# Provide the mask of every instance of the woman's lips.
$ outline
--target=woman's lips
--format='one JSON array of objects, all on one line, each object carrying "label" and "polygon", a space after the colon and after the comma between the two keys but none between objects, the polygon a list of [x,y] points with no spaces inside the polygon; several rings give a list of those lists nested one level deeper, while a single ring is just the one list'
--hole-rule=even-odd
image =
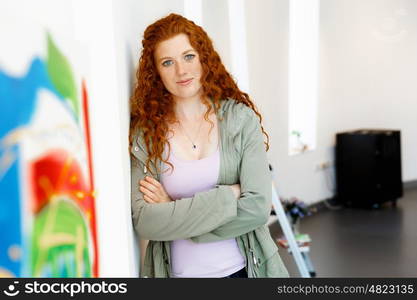
[{"label": "woman's lips", "polygon": [[176,83],[182,86],[186,86],[191,83],[193,79],[192,78],[190,79],[185,80],[181,81],[179,81]]}]

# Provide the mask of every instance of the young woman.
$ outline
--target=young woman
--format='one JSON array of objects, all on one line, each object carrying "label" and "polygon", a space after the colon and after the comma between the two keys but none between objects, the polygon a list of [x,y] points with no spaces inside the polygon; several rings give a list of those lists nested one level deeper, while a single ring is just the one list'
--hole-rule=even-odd
[{"label": "young woman", "polygon": [[268,142],[264,143],[263,134],[268,138],[261,124],[261,118],[249,96],[241,91],[226,70],[205,31],[199,26],[179,15],[172,14],[150,25],[145,31],[142,43],[143,48],[137,73],[137,82],[131,102],[131,123],[132,221],[139,238],[149,240],[140,276],[148,277],[287,277],[288,273],[280,258],[275,244],[266,225],[271,209],[271,178],[268,168],[266,152]]}]

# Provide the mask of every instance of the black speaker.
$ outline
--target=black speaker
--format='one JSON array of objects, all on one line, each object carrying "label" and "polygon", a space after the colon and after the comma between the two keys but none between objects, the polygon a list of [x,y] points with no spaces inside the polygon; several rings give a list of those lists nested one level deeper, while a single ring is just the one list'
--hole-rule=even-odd
[{"label": "black speaker", "polygon": [[401,160],[401,150],[400,131],[396,130],[387,130],[362,129],[353,131],[337,133],[336,136],[336,155],[335,153],[337,200],[349,206],[373,207],[378,206],[383,202],[390,201],[395,205],[398,198],[403,197],[403,190]]}]

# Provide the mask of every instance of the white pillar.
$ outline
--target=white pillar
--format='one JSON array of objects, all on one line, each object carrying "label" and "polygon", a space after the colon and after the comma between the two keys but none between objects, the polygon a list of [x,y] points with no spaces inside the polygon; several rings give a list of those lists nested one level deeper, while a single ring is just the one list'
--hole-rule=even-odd
[{"label": "white pillar", "polygon": [[228,0],[228,6],[230,30],[230,38],[231,56],[232,68],[231,72],[239,87],[243,92],[249,93],[250,88],[249,81],[248,63],[247,54],[246,29],[245,1],[239,0]]}]

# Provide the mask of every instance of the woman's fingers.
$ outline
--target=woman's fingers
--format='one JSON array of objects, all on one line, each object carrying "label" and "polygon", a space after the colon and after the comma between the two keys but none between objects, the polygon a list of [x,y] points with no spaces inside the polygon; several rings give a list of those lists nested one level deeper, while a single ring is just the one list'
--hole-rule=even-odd
[{"label": "woman's fingers", "polygon": [[146,195],[144,195],[144,200],[149,203],[154,203],[152,204],[157,203],[151,199],[151,198]]},{"label": "woman's fingers", "polygon": [[161,186],[160,182],[153,178],[148,176],[145,176],[145,180],[153,185],[157,187],[161,187],[162,185]]},{"label": "woman's fingers", "polygon": [[153,201],[156,202],[157,202],[157,198],[154,192],[149,190],[146,188],[142,186],[139,188],[142,193]]},{"label": "woman's fingers", "polygon": [[152,203],[156,203],[169,202],[173,200],[169,197],[164,188],[158,181],[151,177],[147,176],[144,179],[139,181],[140,187],[140,191],[149,198],[151,199]]},{"label": "woman's fingers", "polygon": [[146,176],[145,179],[140,181],[140,184],[149,190],[153,192],[159,197],[160,197],[164,194],[163,191],[164,191],[163,187],[158,181],[151,177]]},{"label": "woman's fingers", "polygon": [[149,182],[144,180],[140,180],[140,185],[151,191],[157,192],[155,191],[157,191],[158,187],[153,184]]}]

